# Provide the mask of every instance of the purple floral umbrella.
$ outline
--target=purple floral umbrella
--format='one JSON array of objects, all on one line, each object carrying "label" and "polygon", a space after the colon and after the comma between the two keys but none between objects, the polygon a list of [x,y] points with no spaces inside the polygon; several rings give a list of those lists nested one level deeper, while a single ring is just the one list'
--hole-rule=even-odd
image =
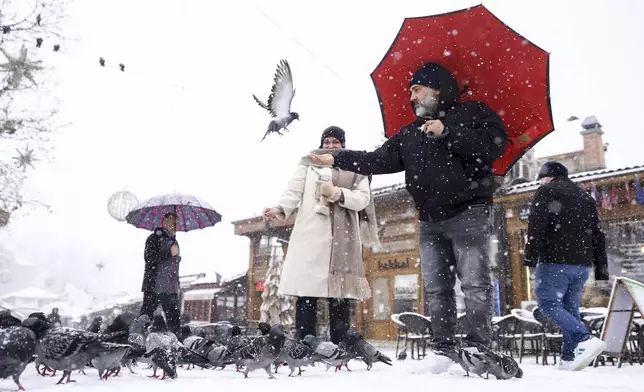
[{"label": "purple floral umbrella", "polygon": [[165,195],[154,197],[141,203],[126,216],[126,221],[138,228],[146,229],[151,231],[160,226],[163,216],[167,213],[171,212],[177,215],[177,231],[181,231],[186,232],[213,226],[217,223],[221,221],[221,215],[217,212],[206,202],[196,197],[190,195],[174,194]]}]

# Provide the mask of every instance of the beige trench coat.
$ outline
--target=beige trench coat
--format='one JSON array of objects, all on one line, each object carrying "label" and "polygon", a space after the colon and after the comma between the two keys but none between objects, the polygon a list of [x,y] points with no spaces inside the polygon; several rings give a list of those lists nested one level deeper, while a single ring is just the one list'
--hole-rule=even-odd
[{"label": "beige trench coat", "polygon": [[[286,220],[299,205],[297,216],[289,242],[278,291],[282,295],[329,298],[328,281],[330,271],[332,241],[331,222],[331,217],[314,213],[314,207],[317,202],[315,194],[319,174],[331,175],[332,168],[327,168],[298,165],[286,191],[282,194],[277,205],[285,212],[276,218]],[[344,202],[340,205],[356,214],[356,223],[358,212],[366,208],[370,202],[370,191],[368,178],[366,176],[353,191],[342,187]],[[349,291],[344,298],[358,298]]]}]

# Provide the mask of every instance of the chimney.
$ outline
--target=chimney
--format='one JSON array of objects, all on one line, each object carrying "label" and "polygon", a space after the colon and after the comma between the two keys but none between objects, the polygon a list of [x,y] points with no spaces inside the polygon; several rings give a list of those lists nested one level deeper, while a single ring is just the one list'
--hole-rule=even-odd
[{"label": "chimney", "polygon": [[585,171],[604,169],[606,168],[605,159],[605,152],[606,148],[602,139],[603,132],[601,128],[601,125],[595,116],[591,116],[585,118],[581,125],[584,130],[580,132],[583,137],[584,147],[583,146],[584,168]]}]

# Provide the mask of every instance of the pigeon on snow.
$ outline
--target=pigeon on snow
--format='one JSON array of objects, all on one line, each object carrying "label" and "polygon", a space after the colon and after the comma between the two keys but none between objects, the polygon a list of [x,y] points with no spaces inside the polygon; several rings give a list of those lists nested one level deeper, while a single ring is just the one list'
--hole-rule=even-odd
[{"label": "pigeon on snow", "polygon": [[182,327],[181,333],[184,347],[184,354],[181,358],[182,362],[187,362],[189,367],[190,365],[204,367],[209,364],[215,367],[219,367],[226,364],[223,361],[227,353],[227,348],[210,339],[205,338],[197,335],[193,335],[188,325]]},{"label": "pigeon on snow", "polygon": [[169,331],[164,318],[160,315],[155,315],[153,319],[152,327],[146,339],[146,352],[145,356],[150,358],[152,361],[154,373],[151,377],[156,378],[156,370],[160,367],[164,372],[162,379],[169,377],[173,379],[177,378],[176,366],[180,350],[183,346],[175,335]]},{"label": "pigeon on snow", "polygon": [[57,384],[61,384],[66,377],[67,383],[76,381],[70,379],[71,371],[82,368],[102,353],[120,350],[122,347],[116,347],[109,343],[124,334],[120,332],[107,334],[100,334],[68,328],[53,328],[43,313],[32,313],[27,319],[23,321],[23,325],[34,332],[37,339],[36,352],[41,363],[54,370],[63,370],[63,375]]},{"label": "pigeon on snow", "polygon": [[522,378],[523,372],[519,367],[515,360],[501,353],[496,353],[489,349],[481,346],[470,347],[460,350],[460,358],[459,363],[463,368],[468,376],[470,372],[476,374],[482,378],[484,373],[487,380],[490,373],[498,379]]},{"label": "pigeon on snow", "polygon": [[292,121],[299,120],[299,114],[295,112],[290,112],[291,103],[295,94],[293,79],[290,67],[286,60],[281,60],[277,68],[274,78],[274,83],[271,90],[271,93],[266,104],[261,101],[253,94],[253,98],[258,105],[269,112],[273,118],[269,124],[266,133],[260,142],[264,140],[270,133],[276,133],[282,136],[281,129],[288,131],[288,127]]},{"label": "pigeon on snow", "polygon": [[132,370],[132,366],[139,362],[151,365],[152,363],[151,358],[142,356],[146,353],[146,347],[145,343],[147,334],[146,328],[150,321],[149,317],[146,315],[141,315],[132,322],[128,329],[127,343],[131,348],[130,352],[123,358],[122,364],[127,367],[131,374],[137,374]]},{"label": "pigeon on snow", "polygon": [[284,330],[282,325],[276,323],[271,329],[267,335],[260,336],[254,340],[248,346],[244,347],[236,354],[237,364],[245,366],[244,373],[244,377],[247,378],[249,372],[258,369],[264,369],[271,379],[275,378],[271,373],[271,366],[279,356],[284,344],[285,338]]},{"label": "pigeon on snow", "polygon": [[343,366],[345,366],[353,358],[352,354],[335,344],[331,342],[322,340],[312,335],[306,335],[303,340],[303,343],[312,349],[314,353],[320,356],[321,361],[327,364],[327,372],[330,367],[335,367],[336,372]]},{"label": "pigeon on snow", "polygon": [[380,352],[372,345],[365,340],[362,335],[352,328],[350,328],[346,333],[348,345],[355,347],[358,356],[367,364],[367,370],[371,369],[374,363],[381,362],[391,366],[393,366],[390,358]]},{"label": "pigeon on snow", "polygon": [[110,374],[119,375],[121,364],[127,355],[128,357],[132,351],[133,347],[128,345],[129,333],[129,326],[125,321],[123,315],[118,315],[104,332],[108,334],[120,332],[124,334],[104,345],[111,347],[110,351],[101,352],[96,358],[91,361],[91,365],[98,370],[100,379],[107,380]]},{"label": "pigeon on snow", "polygon": [[[229,364],[235,363],[235,359],[240,350],[245,347],[251,344],[253,342],[249,337],[242,335],[242,329],[238,326],[233,326],[231,330],[231,335],[226,343],[227,351],[222,361],[222,368]],[[237,371],[240,371],[240,367],[239,363],[237,366]]]},{"label": "pigeon on snow", "polygon": [[298,370],[298,375],[302,375],[302,367],[310,365],[317,361],[321,361],[322,357],[314,352],[312,348],[300,341],[292,338],[286,338],[284,345],[278,358],[278,361],[286,363],[290,370],[289,377],[292,377],[296,369]]},{"label": "pigeon on snow", "polygon": [[36,347],[36,335],[30,330],[21,326],[15,326],[15,318],[11,319],[12,326],[8,326],[9,317],[14,317],[9,315],[0,326],[0,379],[11,377],[18,387],[20,391],[24,391],[19,379],[25,368],[34,358]]}]

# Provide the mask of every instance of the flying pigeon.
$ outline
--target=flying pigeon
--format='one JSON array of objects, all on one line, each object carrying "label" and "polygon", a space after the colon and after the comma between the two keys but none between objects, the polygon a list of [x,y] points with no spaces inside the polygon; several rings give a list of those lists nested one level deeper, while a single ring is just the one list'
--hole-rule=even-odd
[{"label": "flying pigeon", "polygon": [[248,373],[257,369],[264,369],[271,379],[275,378],[271,373],[271,366],[279,356],[285,341],[285,336],[283,326],[278,323],[272,327],[268,334],[259,337],[253,340],[251,344],[241,349],[236,355],[237,363],[244,366],[244,377],[248,379]]},{"label": "flying pigeon", "polygon": [[314,353],[320,356],[321,361],[327,364],[327,372],[330,367],[335,367],[336,372],[343,366],[345,366],[353,357],[350,353],[341,348],[337,345],[331,342],[322,340],[312,335],[306,335],[303,340],[303,343],[312,349]]},{"label": "flying pigeon", "polygon": [[20,391],[25,391],[19,379],[25,368],[31,361],[35,355],[36,345],[36,335],[30,330],[21,326],[11,326],[7,328],[3,326],[0,330],[0,379],[11,377],[18,387]]},{"label": "flying pigeon", "polygon": [[270,133],[275,133],[282,135],[281,130],[289,131],[287,128],[293,120],[299,120],[299,114],[295,112],[290,112],[291,103],[295,94],[293,79],[290,67],[286,60],[281,60],[277,68],[274,78],[274,83],[271,90],[271,93],[266,104],[261,101],[253,94],[253,98],[258,105],[269,112],[273,117],[264,136],[260,142],[264,140]]},{"label": "flying pigeon", "polygon": [[371,369],[374,363],[381,362],[391,366],[393,366],[390,358],[380,352],[372,345],[365,340],[362,335],[352,328],[351,328],[346,332],[347,342],[355,347],[356,352],[367,365],[367,370]]},{"label": "flying pigeon", "polygon": [[122,336],[122,332],[107,334],[100,334],[68,328],[53,328],[43,313],[31,313],[27,319],[23,321],[23,325],[34,332],[37,339],[36,352],[40,361],[49,368],[63,371],[63,375],[57,384],[61,384],[66,377],[67,383],[76,381],[70,379],[72,371],[83,367],[97,357],[101,353],[115,351],[115,347],[107,343]]}]

